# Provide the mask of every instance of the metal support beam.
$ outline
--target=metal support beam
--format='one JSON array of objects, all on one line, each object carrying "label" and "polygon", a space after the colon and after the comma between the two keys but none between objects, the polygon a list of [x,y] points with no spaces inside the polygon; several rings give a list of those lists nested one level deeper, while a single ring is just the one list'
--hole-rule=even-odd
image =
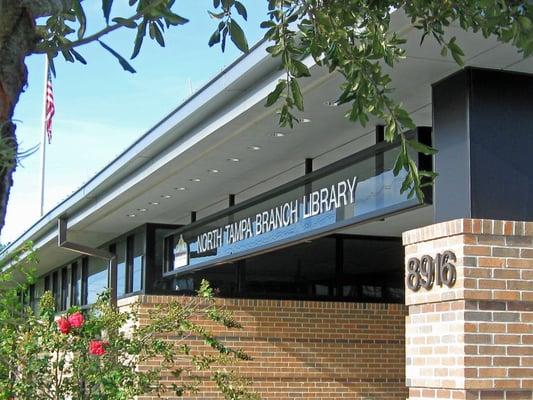
[{"label": "metal support beam", "polygon": [[117,303],[117,262],[116,255],[110,252],[103,250],[68,241],[67,238],[67,220],[61,217],[58,221],[58,247],[63,248],[78,253],[99,258],[108,261],[108,287],[110,291],[110,299],[112,307],[116,307]]},{"label": "metal support beam", "polygon": [[305,161],[305,173],[306,175],[312,172],[313,172],[313,159],[311,158],[306,158]]},{"label": "metal support beam", "polygon": [[377,144],[382,142],[385,141],[385,137],[384,134],[385,130],[385,126],[383,125],[376,125],[375,128],[375,143]]},{"label": "metal support beam", "polygon": [[[304,163],[305,169],[304,171],[305,175],[311,174],[313,171],[313,159],[311,158],[306,158]],[[309,181],[309,183],[306,183],[304,187],[304,191],[306,195],[312,192],[312,185]]]}]

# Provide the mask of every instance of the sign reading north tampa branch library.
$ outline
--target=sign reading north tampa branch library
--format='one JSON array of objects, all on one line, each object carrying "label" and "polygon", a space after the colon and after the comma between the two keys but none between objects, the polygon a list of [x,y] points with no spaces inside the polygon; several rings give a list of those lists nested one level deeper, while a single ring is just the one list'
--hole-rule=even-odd
[{"label": "sign reading north tampa branch library", "polygon": [[254,215],[212,230],[197,235],[197,253],[200,254],[266,233],[299,222],[300,218],[306,219],[313,216],[354,203],[357,183],[357,177],[355,177],[340,181],[330,186],[313,191],[299,199],[289,201],[265,211],[259,212]]},{"label": "sign reading north tampa branch library", "polygon": [[[329,234],[349,226],[384,217],[411,208],[421,206],[417,199],[409,197],[402,187],[407,172],[403,170],[395,175],[393,170],[397,150],[395,145],[382,151],[382,144],[378,149],[369,148],[302,178],[295,180],[234,207],[229,208],[188,226],[181,227],[165,238],[165,273],[169,275],[203,268],[218,264],[227,263],[256,254]],[[380,159],[375,158],[381,153]]]}]

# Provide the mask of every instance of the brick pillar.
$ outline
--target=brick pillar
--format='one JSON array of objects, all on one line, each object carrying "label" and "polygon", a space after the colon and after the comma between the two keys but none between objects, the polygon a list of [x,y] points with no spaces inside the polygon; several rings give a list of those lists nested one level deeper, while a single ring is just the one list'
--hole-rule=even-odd
[{"label": "brick pillar", "polygon": [[[410,400],[433,399],[464,399],[533,400],[533,222],[518,222],[471,219],[457,219],[406,232],[403,236],[406,253],[406,301],[409,311],[406,321],[406,378]],[[455,267],[457,280],[439,285],[436,277],[431,285],[427,282],[431,263],[435,271],[447,261]],[[442,278],[451,278],[449,264]],[[411,278],[411,290],[407,284],[409,274]],[[448,260],[441,260],[444,254],[448,254]],[[434,261],[422,257],[428,254]],[[418,274],[422,279],[417,282]]]}]

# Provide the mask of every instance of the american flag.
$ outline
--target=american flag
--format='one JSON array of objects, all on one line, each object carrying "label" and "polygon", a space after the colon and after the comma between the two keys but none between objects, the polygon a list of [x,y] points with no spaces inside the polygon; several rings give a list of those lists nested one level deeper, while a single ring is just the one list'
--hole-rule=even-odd
[{"label": "american flag", "polygon": [[48,143],[51,144],[52,132],[52,119],[55,113],[55,109],[53,93],[52,82],[51,77],[50,70],[48,70],[47,79],[47,83],[45,97],[46,95],[45,112],[45,124],[46,134],[48,139]]}]

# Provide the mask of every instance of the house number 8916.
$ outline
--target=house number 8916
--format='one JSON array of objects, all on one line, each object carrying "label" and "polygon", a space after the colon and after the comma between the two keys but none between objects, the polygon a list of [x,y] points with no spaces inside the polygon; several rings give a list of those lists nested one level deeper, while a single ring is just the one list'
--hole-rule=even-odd
[{"label": "house number 8916", "polygon": [[441,254],[437,253],[435,259],[428,255],[424,255],[420,258],[409,258],[407,265],[407,273],[406,282],[409,289],[416,292],[422,287],[429,291],[434,284],[442,287],[443,284],[449,287],[453,286],[456,280],[456,269],[452,262],[456,262],[456,255],[451,251],[447,250]]}]

